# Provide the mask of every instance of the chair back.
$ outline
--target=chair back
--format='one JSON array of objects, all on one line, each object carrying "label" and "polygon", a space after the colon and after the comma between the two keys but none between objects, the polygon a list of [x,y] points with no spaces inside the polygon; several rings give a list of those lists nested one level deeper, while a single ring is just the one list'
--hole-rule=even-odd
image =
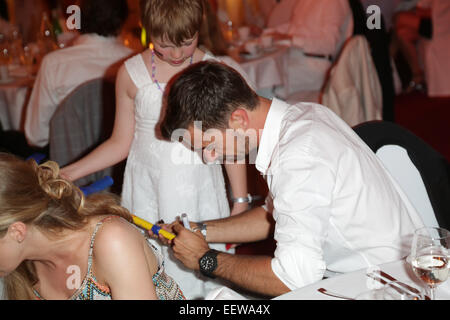
[{"label": "chair back", "polygon": [[381,13],[381,24],[380,28],[371,29],[367,27],[368,16],[361,1],[359,0],[349,0],[349,4],[353,15],[354,26],[353,35],[363,35],[367,40],[369,44],[371,54],[381,86],[382,92],[382,101],[383,106],[382,110],[383,116],[383,120],[388,121],[394,121],[394,107],[395,91],[393,66],[389,49],[390,45],[390,37],[386,29],[383,13]]},{"label": "chair back", "polygon": [[[87,82],[82,84],[78,87],[67,97],[63,101],[58,107],[50,122],[50,138],[49,142],[50,154],[50,160],[56,161],[62,167],[82,158],[104,141],[110,137],[113,128],[115,115],[115,87],[113,79],[99,78]],[[82,186],[93,183],[108,175],[113,177],[116,182],[116,186],[121,185],[123,170],[123,163],[92,174],[80,179],[75,182],[77,186]]]},{"label": "chair back", "polygon": [[404,192],[422,218],[425,225],[430,226],[438,226],[448,229],[450,228],[450,165],[444,157],[421,139],[406,129],[394,123],[381,121],[372,121],[360,125],[354,128],[355,131],[376,154],[388,171]]},{"label": "chair back", "polygon": [[382,119],[382,92],[380,84],[372,58],[367,40],[363,36],[359,35],[353,37],[346,42],[342,50],[338,59],[330,70],[329,74],[321,93],[320,103],[326,106],[332,110],[346,122],[350,126],[354,126],[367,121]]}]

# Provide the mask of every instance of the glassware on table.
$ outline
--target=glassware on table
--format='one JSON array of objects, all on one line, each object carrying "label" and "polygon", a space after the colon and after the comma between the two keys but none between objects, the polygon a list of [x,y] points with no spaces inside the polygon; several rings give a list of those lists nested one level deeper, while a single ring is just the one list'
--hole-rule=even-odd
[{"label": "glassware on table", "polygon": [[10,50],[12,62],[10,62],[14,65],[20,65],[21,61],[21,58],[23,50],[23,39],[18,27],[14,26],[12,29],[11,33]]},{"label": "glassware on table", "polygon": [[42,56],[54,50],[58,49],[57,40],[55,36],[54,30],[47,13],[44,13],[42,17],[41,23],[37,39],[38,39],[38,42]]},{"label": "glassware on table", "polygon": [[26,68],[27,74],[29,76],[31,76],[33,72],[34,59],[34,55],[30,47],[28,46],[24,46],[22,52],[20,59],[21,60],[21,64]]},{"label": "glassware on table", "polygon": [[7,81],[9,78],[9,66],[12,60],[11,57],[9,49],[7,46],[1,46],[0,49],[0,81]]},{"label": "glassware on table", "polygon": [[382,290],[382,294],[383,300],[425,300],[425,295],[423,291],[415,287],[413,284],[410,283],[406,284],[410,287],[418,290],[414,292],[409,290],[404,287],[404,282],[397,281],[393,281],[387,283]]},{"label": "glassware on table", "polygon": [[416,287],[411,283],[406,283],[409,287],[417,289],[414,293],[405,287],[405,282],[396,281],[392,281],[387,283],[382,287],[377,289],[373,289],[362,293],[357,296],[355,300],[425,300],[425,296],[424,291]]},{"label": "glassware on table", "polygon": [[440,284],[444,282],[448,279],[449,271],[450,232],[446,229],[433,227],[425,227],[415,231],[410,255],[408,258],[408,262],[410,263],[415,274],[428,288],[430,293],[430,297],[433,301],[435,298],[435,288]]}]

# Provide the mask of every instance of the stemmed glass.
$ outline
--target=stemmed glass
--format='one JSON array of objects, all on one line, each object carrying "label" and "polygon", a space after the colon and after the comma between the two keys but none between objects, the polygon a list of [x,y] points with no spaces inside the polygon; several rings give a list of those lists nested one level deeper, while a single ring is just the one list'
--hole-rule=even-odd
[{"label": "stemmed glass", "polygon": [[26,69],[27,75],[30,76],[32,75],[33,66],[34,60],[34,56],[30,47],[28,46],[24,46],[20,57],[21,63]]},{"label": "stemmed glass", "polygon": [[429,287],[431,301],[435,299],[435,288],[440,284],[447,280],[449,272],[450,233],[447,229],[432,227],[425,227],[415,231],[409,259],[413,270],[417,277]]}]

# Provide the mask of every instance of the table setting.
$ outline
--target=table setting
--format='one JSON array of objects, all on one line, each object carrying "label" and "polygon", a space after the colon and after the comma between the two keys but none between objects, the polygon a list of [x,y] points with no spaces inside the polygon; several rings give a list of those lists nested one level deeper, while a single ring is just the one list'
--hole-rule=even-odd
[{"label": "table setting", "polygon": [[288,66],[288,57],[289,47],[282,43],[275,41],[271,35],[267,35],[253,36],[250,31],[250,27],[244,26],[237,29],[237,38],[230,47],[228,55],[238,62],[249,78],[255,84],[258,94],[270,99],[274,96],[273,92],[276,87],[283,86],[286,82]]},{"label": "table setting", "polygon": [[450,299],[450,284],[447,280],[449,272],[448,258],[450,246],[450,233],[446,229],[426,227],[416,230],[413,238],[410,255],[400,260],[347,273],[334,276],[320,281],[305,287],[290,292],[274,299],[275,300],[446,300]]},{"label": "table setting", "polygon": [[38,58],[40,50],[38,44],[32,43],[23,46],[20,34],[15,30],[9,35],[0,34],[0,120],[3,130],[14,130],[23,131],[23,120],[24,110],[39,67]]},{"label": "table setting", "polygon": [[[415,231],[411,245],[410,254],[402,259],[346,273],[335,273],[327,270],[322,280],[271,299],[273,300],[333,300],[337,301],[360,300],[450,300],[450,283],[447,279],[449,274],[450,233],[447,229],[432,227],[424,227]],[[206,300],[251,300],[256,299],[237,292],[227,287],[221,287],[207,294]]]}]

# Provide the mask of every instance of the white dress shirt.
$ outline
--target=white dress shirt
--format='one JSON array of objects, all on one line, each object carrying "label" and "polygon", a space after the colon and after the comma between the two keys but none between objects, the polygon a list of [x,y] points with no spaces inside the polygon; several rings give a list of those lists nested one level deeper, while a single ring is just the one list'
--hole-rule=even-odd
[{"label": "white dress shirt", "polygon": [[121,44],[117,37],[103,37],[93,34],[81,35],[75,42],[73,46],[50,53],[45,56],[40,67],[26,111],[25,126],[25,133],[29,144],[39,147],[47,146],[49,139],[49,123],[58,106],[64,98],[81,84],[92,79],[104,77],[117,71],[118,63],[133,53],[130,49]]},{"label": "white dress shirt", "polygon": [[295,1],[284,0],[274,8],[272,15],[269,19],[269,28],[264,33],[276,32],[292,36],[291,49],[289,53],[288,70],[288,80],[283,89],[277,92],[278,96],[286,99],[291,95],[300,91],[319,91],[323,84],[325,76],[331,65],[329,59],[308,56],[307,54],[337,57],[344,42],[351,37],[353,30],[353,16],[347,0],[299,0]]},{"label": "white dress shirt", "polygon": [[270,192],[264,209],[272,211],[276,224],[274,238],[278,242],[271,269],[283,283],[292,290],[302,287],[322,279],[326,270],[334,272],[348,272],[400,259],[408,254],[412,235],[415,229],[423,226],[423,222],[409,201],[367,145],[338,117],[326,107],[311,103],[301,103],[291,106],[279,100],[274,99],[265,124],[256,162],[256,167],[266,178]]}]

